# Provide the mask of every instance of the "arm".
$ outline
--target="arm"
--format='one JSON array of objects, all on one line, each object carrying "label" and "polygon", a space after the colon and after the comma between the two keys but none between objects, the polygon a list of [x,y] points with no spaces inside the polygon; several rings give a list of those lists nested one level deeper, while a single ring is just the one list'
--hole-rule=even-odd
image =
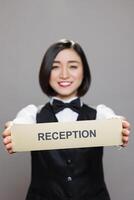
[{"label": "arm", "polygon": [[31,124],[36,123],[36,115],[39,109],[39,107],[35,107],[37,106],[30,104],[32,105],[29,105],[25,107],[19,111],[16,117],[13,121],[13,123],[17,124],[17,123],[21,124],[19,123],[29,124],[29,123]]}]

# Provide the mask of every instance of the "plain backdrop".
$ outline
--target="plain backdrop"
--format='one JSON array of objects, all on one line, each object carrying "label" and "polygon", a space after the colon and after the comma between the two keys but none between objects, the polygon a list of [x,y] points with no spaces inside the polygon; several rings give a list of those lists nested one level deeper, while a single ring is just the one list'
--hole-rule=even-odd
[{"label": "plain backdrop", "polygon": [[[83,98],[88,105],[95,106],[99,104],[105,104],[110,107],[118,114],[125,116],[131,122],[132,130],[129,144],[127,148],[120,150],[116,147],[106,147],[104,153],[104,167],[106,183],[112,200],[133,200],[134,196],[134,161],[133,152],[134,148],[133,135],[134,94],[133,90],[134,86],[134,0],[40,0],[0,0],[0,131],[3,131],[5,122],[14,118],[17,112],[23,107],[31,103],[36,105],[45,104],[48,100],[40,90],[38,82],[38,73],[41,61],[44,53],[50,44],[62,38],[68,38],[79,42],[85,50],[90,66],[92,74],[92,84],[88,94]],[[0,142],[0,200],[24,200],[30,180],[30,153],[18,153],[10,155],[6,152],[2,143],[2,136]]]}]

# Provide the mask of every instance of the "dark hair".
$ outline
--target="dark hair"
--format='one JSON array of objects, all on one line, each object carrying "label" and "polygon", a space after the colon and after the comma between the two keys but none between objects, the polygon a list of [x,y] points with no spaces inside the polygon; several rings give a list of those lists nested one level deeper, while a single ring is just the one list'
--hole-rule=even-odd
[{"label": "dark hair", "polygon": [[59,41],[58,42],[51,45],[46,52],[42,61],[39,73],[39,81],[41,88],[46,95],[50,96],[54,96],[57,94],[50,85],[49,83],[50,75],[53,63],[55,58],[59,52],[65,49],[73,49],[80,57],[82,61],[83,67],[83,80],[78,90],[77,94],[79,97],[85,95],[88,90],[90,86],[91,82],[91,75],[89,67],[85,54],[83,50],[79,44],[72,41],[72,40],[63,39]]}]

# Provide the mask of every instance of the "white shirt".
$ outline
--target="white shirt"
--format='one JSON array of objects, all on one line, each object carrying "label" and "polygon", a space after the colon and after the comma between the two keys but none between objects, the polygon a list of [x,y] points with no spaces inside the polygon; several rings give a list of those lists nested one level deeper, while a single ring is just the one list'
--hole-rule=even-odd
[{"label": "white shirt", "polygon": [[[36,106],[32,104],[29,105],[25,107],[21,110],[18,113],[16,117],[13,121],[13,123],[28,123],[26,124],[36,123],[36,115],[44,105]],[[103,119],[120,118],[122,118],[122,116],[116,115],[112,109],[103,104],[101,104],[96,107],[97,113],[96,119],[98,120]],[[75,112],[69,108],[66,108],[56,114],[57,119],[59,122],[76,121],[78,116],[78,113]],[[76,98],[74,98],[70,99],[62,102],[69,102],[75,99]],[[50,100],[50,104],[52,104],[52,102],[55,97]],[[81,104],[83,104],[82,101]],[[57,97],[56,99],[58,99]]]}]

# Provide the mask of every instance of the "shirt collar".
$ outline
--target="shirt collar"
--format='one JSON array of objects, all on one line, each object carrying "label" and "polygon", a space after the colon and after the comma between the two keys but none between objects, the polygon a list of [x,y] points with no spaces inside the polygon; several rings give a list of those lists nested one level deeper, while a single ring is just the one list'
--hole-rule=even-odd
[{"label": "shirt collar", "polygon": [[[53,104],[53,100],[56,99],[61,101],[65,103],[69,103],[74,100],[80,97],[75,96],[77,97],[73,97],[69,99],[65,100],[59,98],[55,96],[54,96],[50,98],[50,104],[52,105]],[[81,106],[83,105],[83,104],[80,98]]]}]

